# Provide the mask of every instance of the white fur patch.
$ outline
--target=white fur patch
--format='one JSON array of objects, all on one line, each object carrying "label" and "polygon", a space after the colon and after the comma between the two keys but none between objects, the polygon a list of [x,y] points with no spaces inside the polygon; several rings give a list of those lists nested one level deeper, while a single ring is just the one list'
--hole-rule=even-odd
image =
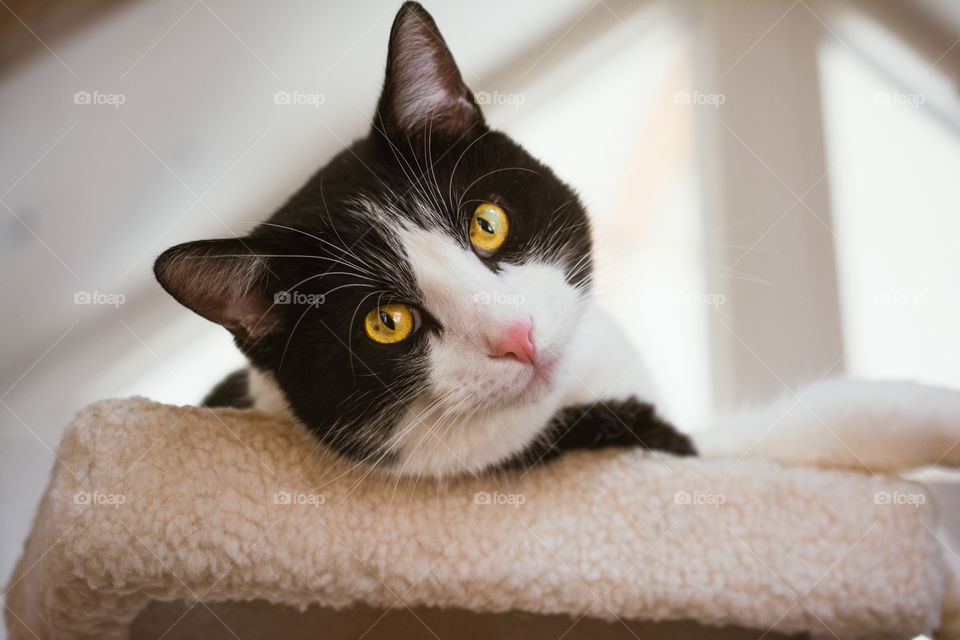
[{"label": "white fur patch", "polygon": [[[904,381],[866,381],[840,378],[824,381],[795,394],[791,393],[768,405],[736,414],[720,420],[708,430],[693,434],[697,448],[704,457],[726,457],[731,458],[760,457],[786,464],[829,468],[854,468],[876,473],[912,468],[935,461],[947,463],[960,448],[956,434],[960,418],[960,395],[955,391]],[[917,436],[904,435],[907,429],[913,429]]]},{"label": "white fur patch", "polygon": [[[402,230],[400,235],[428,312],[440,322],[443,330],[429,339],[429,391],[405,413],[395,430],[393,448],[400,454],[393,470],[404,475],[447,475],[464,472],[476,472],[520,452],[533,441],[553,415],[573,397],[586,400],[611,391],[626,393],[623,383],[614,389],[611,380],[594,380],[592,386],[573,370],[587,360],[586,353],[596,358],[581,338],[587,301],[566,281],[561,267],[549,264],[503,265],[499,273],[494,273],[472,252],[441,233],[422,230]],[[539,372],[529,365],[505,358],[490,358],[490,344],[514,322],[531,319]]]},{"label": "white fur patch", "polygon": [[254,400],[254,408],[269,413],[289,418],[293,415],[288,403],[273,374],[263,371],[251,366],[248,370],[248,393]]}]

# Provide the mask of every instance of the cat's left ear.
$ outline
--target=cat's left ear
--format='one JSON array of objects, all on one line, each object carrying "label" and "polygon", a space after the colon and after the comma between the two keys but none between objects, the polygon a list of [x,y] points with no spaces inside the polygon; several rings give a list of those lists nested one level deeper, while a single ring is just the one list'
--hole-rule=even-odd
[{"label": "cat's left ear", "polygon": [[399,10],[391,31],[385,81],[373,127],[393,138],[402,137],[414,138],[423,135],[439,133],[458,136],[484,128],[483,116],[470,90],[465,84],[453,57],[430,14],[418,2],[406,2]]},{"label": "cat's left ear", "polygon": [[182,304],[202,316],[225,327],[242,342],[254,342],[264,335],[283,329],[283,318],[275,298],[276,287],[271,287],[271,274],[264,255],[269,252],[268,247],[260,247],[255,239],[249,237],[187,242],[168,249],[159,256],[154,265],[155,276],[163,288]]}]

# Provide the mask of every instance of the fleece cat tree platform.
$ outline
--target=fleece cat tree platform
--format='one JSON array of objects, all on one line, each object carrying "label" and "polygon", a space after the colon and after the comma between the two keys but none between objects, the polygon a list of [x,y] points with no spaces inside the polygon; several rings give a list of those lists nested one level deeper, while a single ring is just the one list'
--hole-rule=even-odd
[{"label": "fleece cat tree platform", "polygon": [[[823,637],[909,638],[920,633],[955,629],[958,594],[946,551],[937,539],[937,509],[927,488],[892,475],[783,466],[765,459],[676,459],[637,451],[577,452],[533,471],[436,483],[364,478],[365,471],[322,452],[302,428],[258,412],[166,406],[138,398],[98,402],[82,411],[64,435],[48,487],[8,591],[5,614],[10,638],[79,638],[358,637],[373,626],[367,637],[557,637],[574,626],[568,637],[631,637],[626,628],[643,637],[699,637],[770,637],[804,632]],[[706,630],[697,625],[732,625],[741,629]]]}]

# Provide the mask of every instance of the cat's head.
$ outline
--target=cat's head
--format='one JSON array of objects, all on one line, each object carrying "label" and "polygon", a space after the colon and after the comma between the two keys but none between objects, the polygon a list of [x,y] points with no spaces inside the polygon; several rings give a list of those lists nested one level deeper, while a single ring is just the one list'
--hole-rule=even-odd
[{"label": "cat's head", "polygon": [[569,344],[576,333],[588,291],[591,266],[589,223],[577,196],[550,171],[504,134],[490,129],[429,13],[410,1],[400,9],[391,31],[385,83],[369,135],[339,153],[269,219],[246,237],[185,243],[167,250],[156,260],[155,273],[162,286],[185,306],[229,329],[255,368],[277,384],[290,411],[331,448],[347,456],[400,473],[442,475],[479,470],[504,461],[528,445],[555,409],[567,376]]}]

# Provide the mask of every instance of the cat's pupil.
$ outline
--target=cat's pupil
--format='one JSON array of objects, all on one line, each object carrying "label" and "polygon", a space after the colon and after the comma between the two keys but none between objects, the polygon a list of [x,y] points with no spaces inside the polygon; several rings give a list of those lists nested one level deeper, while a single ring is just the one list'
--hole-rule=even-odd
[{"label": "cat's pupil", "polygon": [[382,324],[384,325],[392,331],[396,330],[395,329],[395,324],[392,317],[386,312],[381,310],[379,313],[379,317]]},{"label": "cat's pupil", "polygon": [[487,233],[493,235],[494,231],[493,225],[487,220],[483,218],[478,218],[477,221],[482,230]]}]

